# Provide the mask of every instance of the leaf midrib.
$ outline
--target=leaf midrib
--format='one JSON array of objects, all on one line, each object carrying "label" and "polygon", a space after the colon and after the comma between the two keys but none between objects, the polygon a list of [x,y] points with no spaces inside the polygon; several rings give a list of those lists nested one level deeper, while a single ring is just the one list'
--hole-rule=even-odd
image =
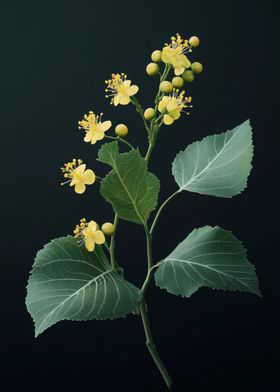
[{"label": "leaf midrib", "polygon": [[137,206],[134,201],[133,197],[131,195],[122,179],[122,178],[118,170],[117,171],[117,167],[114,161],[114,165],[113,168],[119,179],[124,188],[128,195],[132,203],[137,215],[144,226],[146,222],[143,219],[138,210]]},{"label": "leaf midrib", "polygon": [[[247,122],[246,122],[242,124],[241,124],[239,128],[225,144],[224,144],[222,148],[217,154],[205,167],[205,168],[198,173],[194,176],[185,184],[179,188],[179,192],[180,191],[184,190],[186,186],[190,185],[194,180],[205,172],[216,160],[221,154],[230,141],[237,135],[242,127],[244,127]],[[225,136],[226,138],[226,134],[225,132]]]},{"label": "leaf midrib", "polygon": [[[231,275],[216,269],[205,264],[201,264],[197,262],[189,261],[191,260],[186,260],[171,258],[167,258],[166,260],[162,262],[162,263],[170,261],[174,261],[178,262],[185,263],[192,265],[197,265],[201,267],[215,271],[217,274],[221,274],[237,281],[251,291],[252,290],[255,292],[252,288],[239,279]],[[203,279],[205,279],[204,277]]]},{"label": "leaf midrib", "polygon": [[70,299],[74,296],[78,294],[80,291],[84,290],[95,281],[100,278],[104,277],[104,275],[108,274],[113,272],[112,268],[111,270],[106,271],[90,280],[89,282],[81,287],[69,296],[63,301],[58,305],[50,312],[45,316],[43,320],[40,324],[37,329],[39,330],[46,320],[48,318],[59,308],[62,306]]}]

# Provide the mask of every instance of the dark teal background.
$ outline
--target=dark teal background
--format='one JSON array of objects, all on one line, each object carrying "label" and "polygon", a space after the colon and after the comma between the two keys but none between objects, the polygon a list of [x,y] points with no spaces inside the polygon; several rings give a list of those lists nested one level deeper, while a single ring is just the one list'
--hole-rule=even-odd
[{"label": "dark teal background", "polygon": [[[156,288],[150,288],[148,295],[152,326],[159,352],[174,379],[177,391],[197,392],[212,389],[218,391],[278,391],[279,354],[279,256],[277,252],[279,232],[277,216],[279,171],[279,89],[278,83],[279,65],[277,55],[279,48],[276,1],[185,1],[181,2],[43,1],[1,1],[1,145],[2,149],[1,194],[2,257],[1,262],[1,348],[0,385],[3,391],[19,390],[40,391],[164,391],[163,383],[156,368],[146,352],[140,319],[134,316],[111,322],[59,323],[34,340],[33,323],[24,305],[26,281],[37,250],[53,238],[70,233],[81,217],[93,217],[101,223],[112,219],[111,207],[98,195],[98,186],[91,187],[84,195],[78,196],[67,187],[61,188],[59,166],[73,157],[81,157],[101,176],[105,171],[102,165],[95,162],[99,144],[93,147],[82,141],[83,134],[77,130],[76,123],[87,111],[104,112],[104,118],[129,124],[129,141],[139,145],[143,154],[146,148],[145,133],[132,105],[113,109],[104,98],[104,81],[113,72],[125,72],[140,88],[138,97],[145,107],[151,105],[157,81],[146,76],[145,69],[152,51],[161,47],[174,33],[179,32],[184,36],[199,35],[202,44],[190,58],[204,63],[205,71],[189,88],[195,106],[190,117],[184,117],[173,126],[163,128],[149,168],[158,175],[162,182],[161,201],[176,189],[171,172],[171,162],[179,150],[211,133],[224,131],[250,118],[254,132],[255,153],[252,171],[246,191],[231,200],[218,199],[185,192],[172,201],[162,216],[155,239],[155,260],[164,257],[194,228],[208,224],[221,226],[232,231],[247,246],[249,259],[256,266],[264,299],[252,295],[202,289],[189,299],[178,298]],[[127,278],[140,285],[145,273],[144,233],[140,226],[121,221],[117,253],[127,270]]]}]

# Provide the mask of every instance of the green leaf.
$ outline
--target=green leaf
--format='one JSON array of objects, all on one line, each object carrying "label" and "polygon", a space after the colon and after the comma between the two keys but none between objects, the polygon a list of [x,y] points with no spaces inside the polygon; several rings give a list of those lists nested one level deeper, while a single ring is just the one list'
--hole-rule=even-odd
[{"label": "green leaf", "polygon": [[252,135],[249,119],[242,124],[232,130],[216,135],[209,136],[188,146],[186,150],[179,153],[175,158],[173,163],[172,172],[179,187],[180,191],[185,190],[202,194],[228,198],[238,194],[247,186],[247,179],[251,170],[251,163],[253,154]]},{"label": "green leaf", "polygon": [[26,305],[35,323],[35,335],[37,336],[52,325],[64,319],[71,320],[113,319],[138,312],[138,304],[141,296],[139,289],[125,280],[112,270],[101,246],[97,246],[93,253],[88,252],[84,246],[80,246],[75,238],[68,236],[53,240],[38,252],[28,284],[27,290]]},{"label": "green leaf", "polygon": [[261,296],[255,271],[254,266],[248,262],[246,255],[246,251],[241,242],[233,236],[231,232],[222,229],[218,227],[206,226],[195,230],[182,242],[181,242],[169,256],[161,262],[159,267],[155,274],[156,285],[165,289],[169,292],[178,295],[189,297],[202,286],[205,286],[216,289],[246,291]]},{"label": "green leaf", "polygon": [[116,141],[110,143],[106,143],[99,149],[98,156],[98,160],[113,167],[119,156],[118,142]]},{"label": "green leaf", "polygon": [[134,149],[127,153],[120,154],[117,150],[117,146],[114,142],[102,146],[99,153],[99,160],[110,165],[113,169],[104,179],[101,184],[100,192],[105,199],[112,204],[114,210],[120,218],[140,224],[146,224],[151,211],[155,209],[157,202],[160,185],[159,181],[155,175],[148,172],[147,166],[147,162],[140,154],[138,150]]}]

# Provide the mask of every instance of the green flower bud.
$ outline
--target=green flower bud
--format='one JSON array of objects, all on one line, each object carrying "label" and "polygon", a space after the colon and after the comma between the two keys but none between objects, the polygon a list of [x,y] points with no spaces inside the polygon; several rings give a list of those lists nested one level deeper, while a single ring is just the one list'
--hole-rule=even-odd
[{"label": "green flower bud", "polygon": [[192,36],[189,40],[189,44],[193,47],[195,47],[199,46],[200,41],[198,37],[196,36]]},{"label": "green flower bud", "polygon": [[198,62],[193,62],[195,63],[192,63],[191,67],[194,73],[197,74],[201,74],[203,70],[203,68],[202,64]]},{"label": "green flower bud", "polygon": [[159,50],[155,50],[151,55],[151,57],[152,61],[156,63],[161,62],[161,51]]},{"label": "green flower bud", "polygon": [[160,91],[166,94],[167,94],[171,93],[173,89],[173,85],[168,81],[164,81],[160,83]]},{"label": "green flower bud", "polygon": [[184,81],[188,82],[192,82],[194,79],[194,75],[193,71],[189,70],[186,70],[183,74],[182,76],[184,80]]},{"label": "green flower bud", "polygon": [[154,109],[152,108],[147,108],[144,113],[144,115],[145,119],[150,121],[151,120],[154,118],[156,113]]},{"label": "green flower bud", "polygon": [[149,63],[146,68],[146,71],[149,76],[154,76],[158,74],[159,72],[159,68],[158,64],[154,63]]},{"label": "green flower bud", "polygon": [[108,236],[112,236],[114,233],[115,232],[115,228],[114,224],[110,223],[111,222],[107,222],[103,224],[101,229],[104,234]]},{"label": "green flower bud", "polygon": [[182,88],[184,84],[184,81],[182,77],[177,77],[179,76],[175,77],[172,80],[172,85],[176,88]]},{"label": "green flower bud", "polygon": [[128,127],[124,124],[118,124],[115,128],[115,132],[117,136],[123,137],[127,135],[128,133]]}]

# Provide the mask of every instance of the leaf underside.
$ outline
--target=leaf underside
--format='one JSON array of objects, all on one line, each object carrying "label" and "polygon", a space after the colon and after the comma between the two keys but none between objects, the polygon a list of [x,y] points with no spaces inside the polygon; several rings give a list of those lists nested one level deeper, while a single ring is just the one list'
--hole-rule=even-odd
[{"label": "leaf underside", "polygon": [[118,143],[114,142],[103,145],[99,152],[99,160],[104,163],[109,164],[113,169],[105,178],[101,184],[100,192],[105,199],[112,204],[114,210],[120,218],[140,224],[145,224],[150,214],[156,208],[160,185],[159,181],[155,175],[148,172],[146,160],[140,155],[139,151],[134,149],[127,153],[119,154],[117,144]]},{"label": "leaf underside", "polygon": [[189,297],[201,287],[205,286],[215,289],[247,291],[261,296],[257,278],[255,271],[254,266],[248,262],[245,249],[240,241],[234,237],[232,233],[217,227],[206,226],[195,230],[182,242],[178,245],[172,253],[161,262],[159,267],[155,274],[156,285],[174,294]]},{"label": "leaf underside", "polygon": [[64,319],[71,320],[112,319],[123,317],[130,313],[137,313],[140,296],[140,290],[113,271],[103,251],[102,246],[97,246],[94,252],[90,253],[82,246],[78,245],[77,240],[70,236],[54,239],[38,252],[28,284],[27,290],[26,305],[35,323],[35,335],[37,336],[52,325]]},{"label": "leaf underside", "polygon": [[188,146],[185,151],[180,152],[175,158],[172,167],[172,172],[179,187],[180,191],[185,190],[202,194],[220,197],[229,198],[240,193],[247,186],[247,179],[251,170],[251,163],[253,154],[252,135],[251,127],[248,120],[231,130],[221,134],[209,136]]}]

